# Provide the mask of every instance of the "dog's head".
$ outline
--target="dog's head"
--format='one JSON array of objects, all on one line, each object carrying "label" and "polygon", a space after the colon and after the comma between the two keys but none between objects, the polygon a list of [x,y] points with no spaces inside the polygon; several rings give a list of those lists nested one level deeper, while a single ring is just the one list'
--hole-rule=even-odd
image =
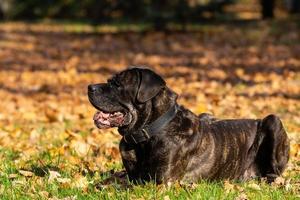
[{"label": "dog's head", "polygon": [[177,95],[166,87],[165,81],[158,75],[149,69],[141,68],[132,68],[123,71],[115,75],[105,83],[97,84],[92,84],[88,86],[88,96],[92,105],[98,110],[94,116],[94,122],[98,128],[102,128],[119,127],[129,129],[136,127],[145,123],[158,115],[162,112],[170,107],[171,103],[175,102]]}]

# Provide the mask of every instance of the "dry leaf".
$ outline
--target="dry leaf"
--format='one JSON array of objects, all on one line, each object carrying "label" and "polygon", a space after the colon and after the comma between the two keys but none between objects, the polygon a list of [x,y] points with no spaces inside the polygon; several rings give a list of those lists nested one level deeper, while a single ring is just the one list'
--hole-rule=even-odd
[{"label": "dry leaf", "polygon": [[73,195],[75,196],[71,196],[62,198],[53,197],[48,199],[49,200],[76,200],[77,199],[77,195]]},{"label": "dry leaf", "polygon": [[49,197],[49,192],[45,191],[40,191],[39,194],[41,196],[44,198],[48,199]]},{"label": "dry leaf", "polygon": [[238,194],[240,195],[234,199],[236,200],[248,200],[248,198],[246,194],[245,193],[241,193],[242,194]]},{"label": "dry leaf", "polygon": [[78,174],[74,177],[72,184],[73,187],[83,188],[87,188],[88,186],[88,182],[86,177],[84,176],[82,176]]},{"label": "dry leaf", "polygon": [[89,150],[90,150],[91,146],[85,142],[83,141],[78,140],[74,140],[71,144],[71,147],[74,148],[74,149],[79,156],[83,157],[87,155]]},{"label": "dry leaf", "polygon": [[67,178],[56,178],[56,181],[63,184],[66,184],[71,182],[71,179]]},{"label": "dry leaf", "polygon": [[170,198],[167,194],[166,197],[165,195],[163,199],[166,200],[170,200]]},{"label": "dry leaf", "polygon": [[285,179],[282,177],[277,177],[272,184],[273,185],[281,186],[285,185]]},{"label": "dry leaf", "polygon": [[225,182],[224,180],[224,188],[226,193],[228,193],[234,190],[235,189],[235,185],[231,184],[227,179]]},{"label": "dry leaf", "polygon": [[248,188],[259,191],[260,190],[261,190],[260,186],[258,184],[254,183],[249,183],[251,184],[247,185],[247,189]]},{"label": "dry leaf", "polygon": [[60,173],[56,171],[51,171],[50,169],[49,174],[49,176],[48,181],[51,182],[60,177],[61,177]]},{"label": "dry leaf", "polygon": [[28,183],[24,180],[14,180],[12,183],[13,186],[18,185],[25,185]]},{"label": "dry leaf", "polygon": [[9,174],[8,178],[11,179],[17,178],[18,176],[18,174]]},{"label": "dry leaf", "polygon": [[34,173],[30,171],[20,170],[19,169],[19,173],[24,176],[27,177],[31,177],[35,174]]},{"label": "dry leaf", "polygon": [[299,157],[300,159],[300,144],[298,144],[292,143],[290,146],[290,153],[291,157]]}]

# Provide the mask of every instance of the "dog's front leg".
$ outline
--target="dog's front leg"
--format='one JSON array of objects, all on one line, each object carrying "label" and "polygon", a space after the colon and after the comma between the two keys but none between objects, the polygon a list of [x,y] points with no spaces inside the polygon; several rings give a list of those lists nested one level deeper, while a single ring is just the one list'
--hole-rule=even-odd
[{"label": "dog's front leg", "polygon": [[136,153],[134,147],[126,143],[122,137],[119,147],[122,159],[123,164],[128,174],[129,178],[131,181],[136,180],[138,179],[139,175],[137,167],[137,160]]}]

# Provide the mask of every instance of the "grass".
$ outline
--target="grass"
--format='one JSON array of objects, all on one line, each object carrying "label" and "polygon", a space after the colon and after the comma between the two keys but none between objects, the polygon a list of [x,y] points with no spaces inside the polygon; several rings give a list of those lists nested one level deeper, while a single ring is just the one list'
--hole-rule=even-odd
[{"label": "grass", "polygon": [[[0,166],[1,171],[0,180],[1,184],[0,189],[0,199],[6,200],[17,199],[64,199],[62,198],[71,199],[165,199],[202,199],[206,200],[217,199],[242,199],[246,197],[259,200],[264,199],[280,200],[284,199],[288,200],[299,199],[299,188],[277,185],[270,185],[262,181],[254,180],[247,182],[230,182],[226,181],[214,182],[201,181],[197,184],[187,185],[176,183],[170,186],[164,185],[156,185],[153,183],[148,183],[144,185],[138,185],[130,184],[129,187],[123,187],[117,183],[106,186],[102,188],[96,187],[96,183],[108,177],[108,174],[101,175],[97,173],[92,175],[86,174],[84,176],[87,180],[87,184],[84,188],[71,186],[72,184],[55,181],[49,181],[49,172],[39,177],[37,173],[29,176],[25,176],[19,173],[14,161],[18,156],[19,152],[14,152],[10,150],[1,149],[0,153],[2,162]],[[72,176],[78,172],[67,169],[61,172],[62,177],[70,179],[75,178]],[[299,182],[300,178],[299,174],[292,177],[291,182]],[[118,170],[122,167],[120,162],[110,168]],[[57,159],[49,157],[49,161]]]},{"label": "grass", "polygon": [[242,192],[236,191],[232,191],[228,192],[224,189],[224,185],[221,183],[212,183],[202,182],[192,189],[188,187],[181,186],[179,187],[173,186],[169,187],[161,186],[157,186],[153,184],[149,184],[142,186],[133,186],[129,189],[121,189],[118,187],[113,185],[108,188],[98,190],[94,189],[92,185],[88,187],[87,191],[82,191],[81,189],[73,188],[64,188],[58,183],[45,183],[41,185],[38,185],[32,181],[21,179],[13,181],[6,177],[2,177],[0,182],[2,182],[0,199],[46,199],[50,197],[61,198],[69,197],[71,199],[76,197],[76,199],[152,199],[208,199],[232,199],[239,198],[243,193],[250,199],[270,199],[274,200],[289,199],[295,199],[300,198],[291,192],[288,192],[283,189],[274,189],[273,187],[266,185],[261,185],[259,190],[251,188],[245,187]]}]

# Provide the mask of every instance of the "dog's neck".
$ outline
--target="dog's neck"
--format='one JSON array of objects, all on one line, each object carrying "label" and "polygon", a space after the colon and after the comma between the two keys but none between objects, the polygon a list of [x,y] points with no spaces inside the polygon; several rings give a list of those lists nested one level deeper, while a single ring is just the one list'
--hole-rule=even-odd
[{"label": "dog's neck", "polygon": [[[157,120],[162,117],[164,121],[168,121],[169,118],[167,113],[172,113],[173,107],[174,109],[175,105],[177,110],[177,104],[176,102],[177,98],[177,94],[172,91],[168,88],[163,89],[158,95],[149,101],[144,104],[142,108],[139,109],[144,111],[140,113],[139,118],[135,124],[135,125],[130,128],[120,129],[119,127],[119,132],[123,135],[130,134],[136,131],[136,130],[140,130],[147,126],[148,126]],[[170,115],[172,119],[176,115],[172,116]]]},{"label": "dog's neck", "polygon": [[138,144],[142,142],[145,142],[149,140],[154,136],[160,133],[175,117],[177,113],[178,109],[178,105],[176,103],[175,105],[170,107],[167,111],[152,122],[130,133],[125,133],[123,136],[124,141],[129,144]]},{"label": "dog's neck", "polygon": [[177,94],[168,88],[166,88],[160,92],[156,97],[152,99],[151,104],[151,112],[149,118],[149,120],[145,123],[150,123],[152,122],[161,116],[165,113],[173,106],[178,103],[176,102],[177,98]]}]

